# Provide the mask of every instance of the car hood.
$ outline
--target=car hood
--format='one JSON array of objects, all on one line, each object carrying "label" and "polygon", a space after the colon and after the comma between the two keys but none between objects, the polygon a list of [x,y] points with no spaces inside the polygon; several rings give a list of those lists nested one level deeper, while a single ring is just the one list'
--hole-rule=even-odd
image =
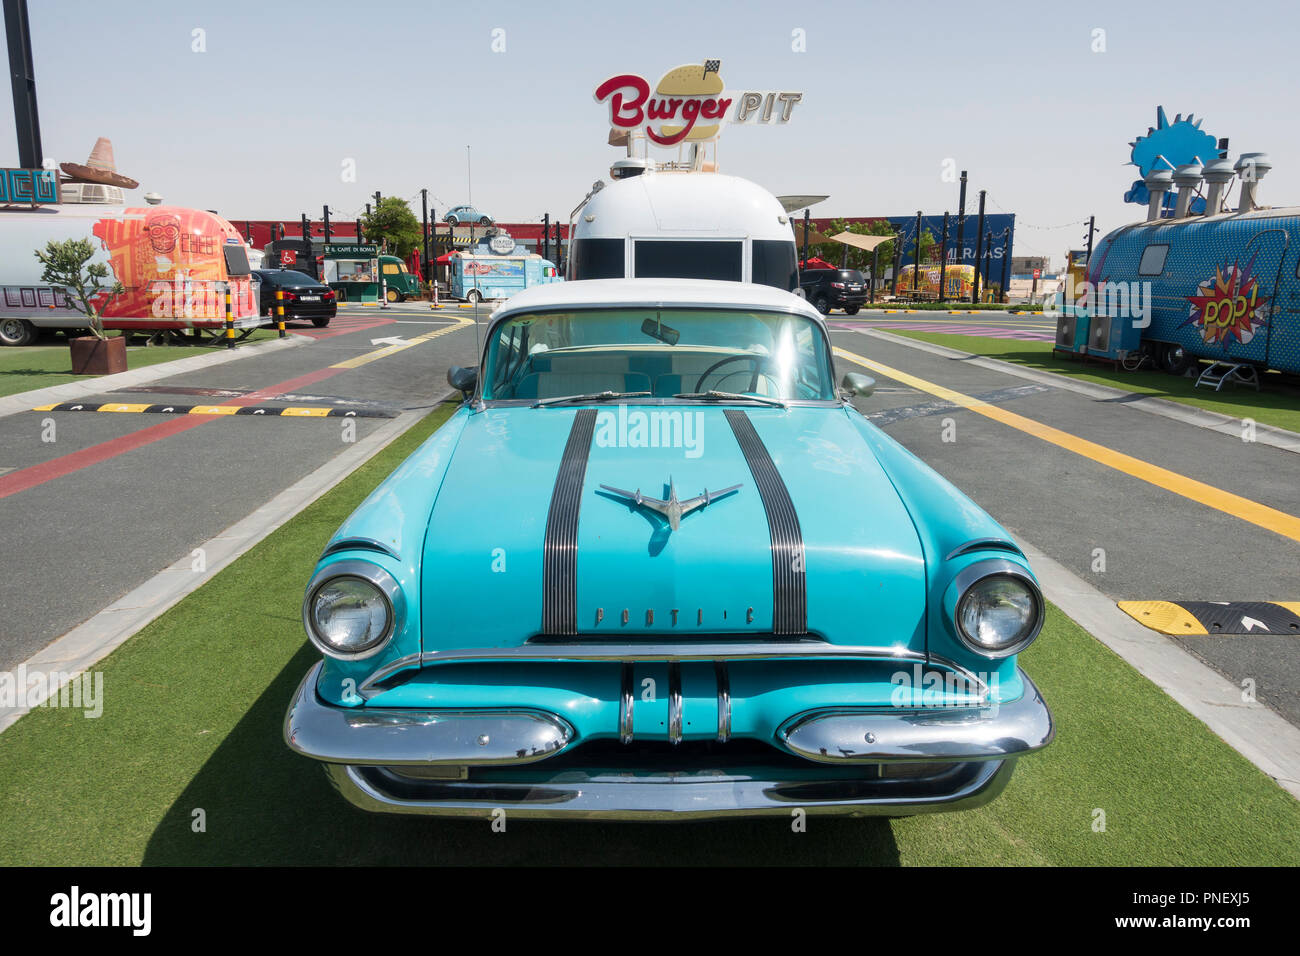
[{"label": "car hood", "polygon": [[[422,570],[423,648],[512,646],[549,631],[557,606],[571,606],[569,639],[757,637],[780,633],[794,593],[805,596],[807,632],[837,643],[920,648],[924,647],[925,561],[912,518],[843,407],[737,408],[773,466],[762,492],[745,451],[737,437],[745,422],[734,425],[719,407],[606,406],[584,412],[595,419],[588,450],[570,440],[581,411],[569,408],[489,407],[470,416],[442,484],[428,525]],[[599,486],[605,485],[667,500],[670,483],[681,501],[740,483],[741,488],[683,517],[675,532],[663,517]],[[773,524],[781,536],[802,538],[802,567],[784,571],[790,548],[773,546]],[[781,509],[779,486],[784,486],[798,530]],[[552,525],[551,574],[547,574],[548,522]],[[565,550],[576,550],[566,575]]]}]

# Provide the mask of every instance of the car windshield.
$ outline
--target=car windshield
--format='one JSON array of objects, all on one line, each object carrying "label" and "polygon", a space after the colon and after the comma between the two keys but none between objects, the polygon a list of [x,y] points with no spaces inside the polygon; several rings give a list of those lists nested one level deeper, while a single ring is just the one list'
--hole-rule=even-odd
[{"label": "car windshield", "polygon": [[721,392],[784,400],[833,400],[832,370],[827,346],[819,325],[807,317],[786,313],[715,309],[620,308],[517,315],[498,324],[489,346],[482,386],[484,400],[541,400],[573,395],[647,393],[654,398],[672,399],[685,394]]},{"label": "car windshield", "polygon": [[865,279],[861,272],[854,270],[839,270],[839,278],[843,281],[858,283],[864,283]]}]

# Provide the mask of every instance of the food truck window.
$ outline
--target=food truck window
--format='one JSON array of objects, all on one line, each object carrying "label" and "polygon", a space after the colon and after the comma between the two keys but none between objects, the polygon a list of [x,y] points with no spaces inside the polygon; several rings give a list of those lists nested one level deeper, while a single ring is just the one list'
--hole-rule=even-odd
[{"label": "food truck window", "polygon": [[249,264],[245,247],[241,245],[225,244],[223,248],[225,260],[227,275],[232,277],[249,275],[251,271]]},{"label": "food truck window", "polygon": [[574,279],[622,278],[625,274],[624,251],[624,240],[620,238],[614,239],[598,239],[589,238],[573,241],[571,256]]},{"label": "food truck window", "polygon": [[393,264],[384,264],[382,268],[383,274],[397,274],[401,271],[397,265]]},{"label": "food truck window", "polygon": [[1169,248],[1169,244],[1153,244],[1147,246],[1143,252],[1139,265],[1138,274],[1144,276],[1157,276],[1163,272]]},{"label": "food truck window", "polygon": [[715,279],[729,281],[742,281],[742,243],[738,241],[690,240],[644,240],[635,242],[634,259],[634,275],[638,277]]},{"label": "food truck window", "polygon": [[372,277],[369,260],[336,260],[336,269],[337,281],[372,281]]},{"label": "food truck window", "polygon": [[794,243],[786,240],[756,240],[752,240],[752,281],[757,284],[764,284],[788,291],[793,291],[798,288],[797,256]]}]

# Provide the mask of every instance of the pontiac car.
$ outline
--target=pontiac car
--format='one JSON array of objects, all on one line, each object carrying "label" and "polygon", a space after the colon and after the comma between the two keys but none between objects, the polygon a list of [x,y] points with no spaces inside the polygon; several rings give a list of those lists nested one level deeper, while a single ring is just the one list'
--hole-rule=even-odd
[{"label": "pontiac car", "polygon": [[477,369],[452,368],[447,379],[466,399],[452,417],[368,497],[329,541],[306,589],[302,615],[308,637],[323,655],[294,695],[283,730],[290,749],[320,762],[347,801],[371,811],[486,817],[495,812],[548,818],[670,820],[798,812],[894,816],[978,807],[1003,790],[1018,759],[1050,743],[1052,715],[1016,658],[1043,626],[1044,600],[1025,558],[1008,533],[965,496],[863,417],[851,402],[871,395],[873,381],[849,372],[837,389],[828,331],[815,308],[789,292],[759,285],[701,280],[615,279],[542,286],[521,292],[493,314]]}]

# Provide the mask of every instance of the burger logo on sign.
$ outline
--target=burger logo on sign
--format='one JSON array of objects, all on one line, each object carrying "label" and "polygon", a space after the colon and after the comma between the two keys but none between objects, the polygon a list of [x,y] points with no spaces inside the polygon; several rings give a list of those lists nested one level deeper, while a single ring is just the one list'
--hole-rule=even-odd
[{"label": "burger logo on sign", "polygon": [[707,60],[702,64],[687,64],[669,71],[661,77],[652,93],[648,82],[639,75],[622,74],[609,78],[598,86],[595,92],[595,101],[609,105],[611,127],[622,132],[644,128],[648,140],[660,146],[673,146],[685,142],[700,142],[716,138],[734,103],[738,104],[733,121],[743,123],[756,116],[764,123],[774,121],[774,106],[779,101],[782,105],[775,122],[788,122],[794,104],[802,100],[802,93],[772,92],[725,93],[718,60]]}]

